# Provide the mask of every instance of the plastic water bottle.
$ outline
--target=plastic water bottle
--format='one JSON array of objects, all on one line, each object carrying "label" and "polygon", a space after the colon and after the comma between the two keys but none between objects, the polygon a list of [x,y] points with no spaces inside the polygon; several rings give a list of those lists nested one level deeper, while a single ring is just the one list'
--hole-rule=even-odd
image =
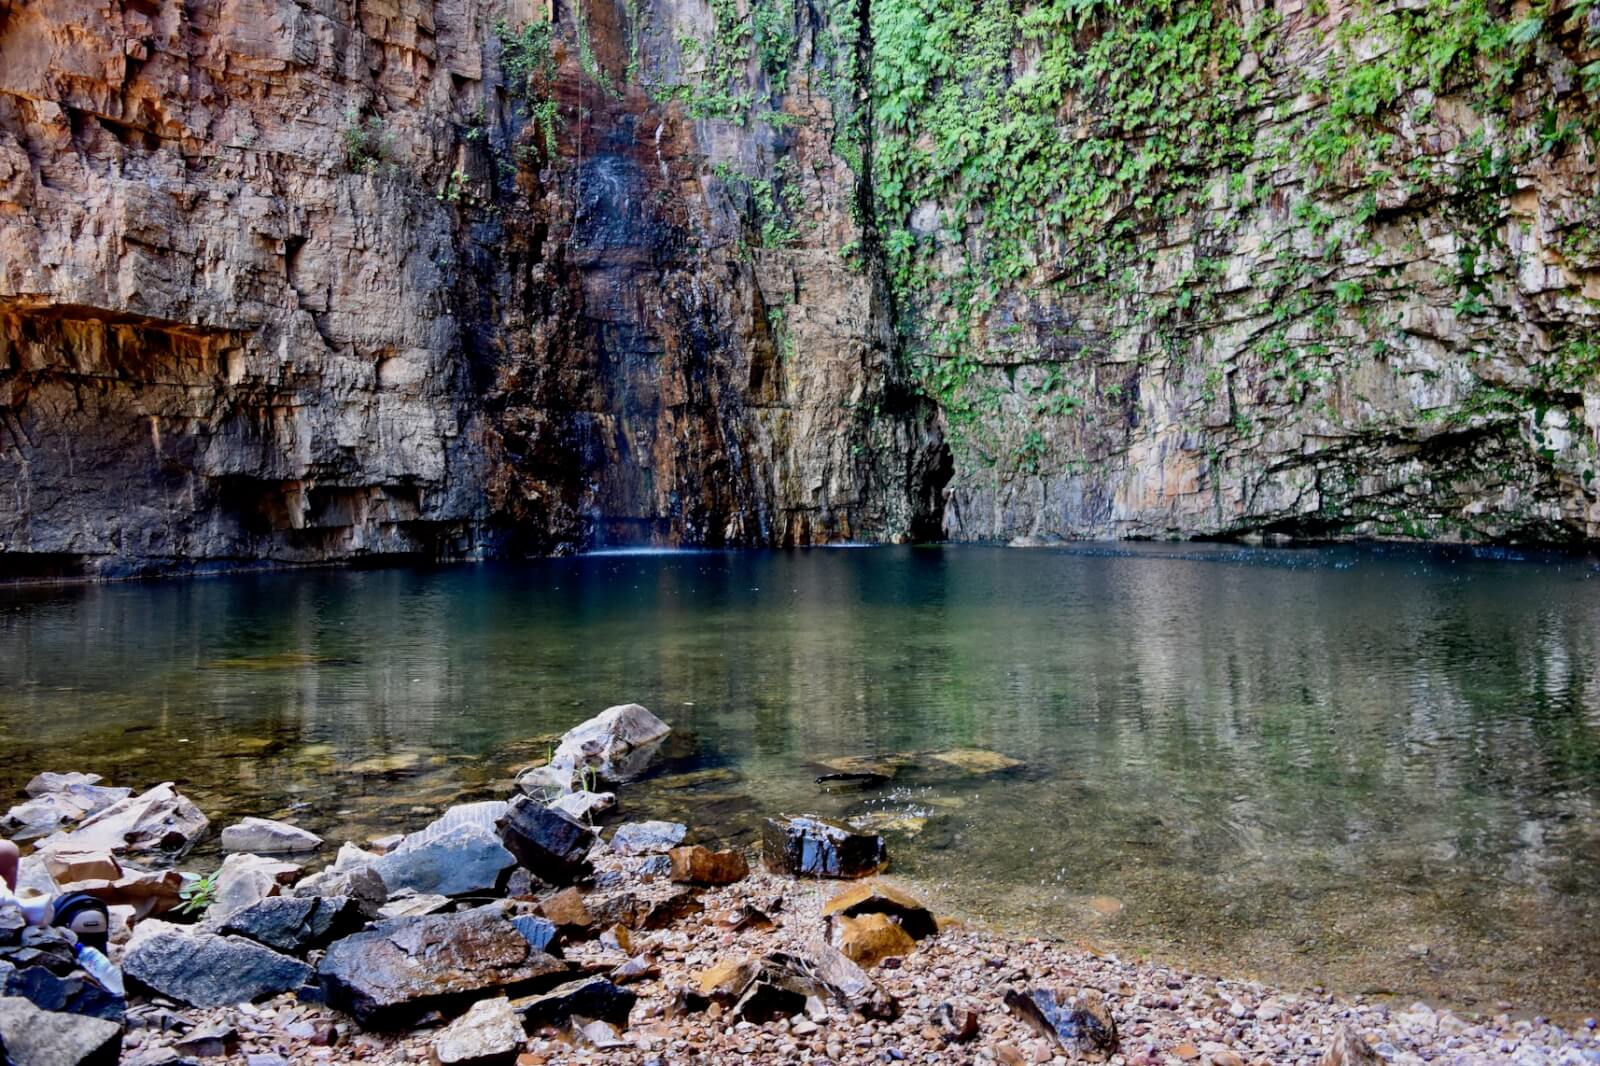
[{"label": "plastic water bottle", "polygon": [[126,994],[123,979],[119,969],[102,953],[93,947],[79,943],[74,946],[78,964],[92,980],[107,992],[119,998],[125,998]]}]

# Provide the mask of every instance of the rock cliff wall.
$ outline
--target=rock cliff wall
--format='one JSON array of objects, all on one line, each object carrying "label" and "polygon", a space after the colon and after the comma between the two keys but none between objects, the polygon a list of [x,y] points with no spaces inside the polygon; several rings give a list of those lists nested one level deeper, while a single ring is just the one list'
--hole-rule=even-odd
[{"label": "rock cliff wall", "polygon": [[1403,0],[1397,5],[921,0],[444,0],[0,0],[0,574],[109,574],[410,555],[455,558],[623,543],[800,544],[846,539],[1284,534],[1579,541],[1600,537],[1596,117],[1600,16],[1585,0],[1533,7]]}]

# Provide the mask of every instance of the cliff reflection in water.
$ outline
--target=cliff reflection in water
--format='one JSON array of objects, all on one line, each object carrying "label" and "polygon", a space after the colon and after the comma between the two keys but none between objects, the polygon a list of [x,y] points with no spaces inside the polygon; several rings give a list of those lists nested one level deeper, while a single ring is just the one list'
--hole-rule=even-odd
[{"label": "cliff reflection in water", "polygon": [[[936,883],[948,906],[1010,925],[1193,961],[1212,970],[1489,1006],[1501,998],[1544,1010],[1577,1010],[1600,1003],[1600,947],[1571,931],[1594,926],[1600,886],[1600,575],[1588,559],[1522,560],[1396,549],[1261,551],[1195,547],[1087,547],[1026,551],[977,548],[611,556],[428,571],[318,572],[154,584],[0,591],[0,787],[13,792],[37,769],[92,770],[129,786],[174,779],[218,821],[242,814],[283,815],[336,841],[407,826],[453,800],[504,794],[513,769],[544,754],[549,737],[608,704],[637,698],[679,728],[653,778],[626,791],[627,814],[674,814],[747,842],[762,814],[804,808],[886,822],[896,870]],[[820,794],[812,780],[831,756],[908,756],[882,793]],[[930,754],[953,749],[994,750],[1026,761],[998,774]]]}]

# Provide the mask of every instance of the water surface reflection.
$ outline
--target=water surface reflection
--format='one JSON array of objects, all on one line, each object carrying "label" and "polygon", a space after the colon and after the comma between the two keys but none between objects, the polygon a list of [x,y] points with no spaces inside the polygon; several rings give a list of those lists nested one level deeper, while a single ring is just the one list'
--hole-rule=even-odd
[{"label": "water surface reflection", "polygon": [[[13,792],[38,768],[95,770],[122,784],[174,779],[216,817],[283,813],[338,840],[423,815],[458,797],[492,795],[558,731],[607,704],[637,698],[681,730],[654,777],[623,794],[635,812],[688,813],[730,839],[749,839],[759,815],[786,807],[903,818],[890,842],[899,870],[931,882],[950,904],[1003,923],[1291,982],[1573,1011],[1598,1004],[1600,946],[1573,931],[1594,928],[1600,883],[1600,690],[1600,575],[1588,559],[1516,559],[1392,549],[1258,551],[1182,546],[1087,547],[1026,551],[980,548],[622,555],[439,570],[338,571],[0,593],[0,787]],[[919,757],[882,796],[819,795],[818,759],[931,751],[986,748],[1026,760],[1019,770],[979,776]]]}]

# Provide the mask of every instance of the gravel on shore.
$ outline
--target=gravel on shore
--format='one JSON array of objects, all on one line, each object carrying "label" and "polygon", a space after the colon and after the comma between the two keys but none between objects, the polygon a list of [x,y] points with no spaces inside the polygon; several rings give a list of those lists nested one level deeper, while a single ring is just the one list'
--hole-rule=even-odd
[{"label": "gravel on shore", "polygon": [[[801,951],[823,935],[822,906],[849,883],[801,881],[757,871],[734,885],[704,891],[704,909],[659,932],[631,934],[631,954],[650,957],[660,973],[629,985],[639,996],[618,1046],[600,1047],[551,1029],[528,1036],[519,1066],[572,1063],[1001,1063],[1066,1063],[1070,1059],[1002,1006],[1006,990],[1045,986],[1103,992],[1120,1029],[1121,1050],[1108,1061],[1129,1066],[1247,1066],[1288,1064],[1357,1066],[1358,1059],[1328,1057],[1340,1026],[1353,1027],[1379,1059],[1395,1065],[1502,1063],[1524,1066],[1600,1066],[1600,1037],[1591,1018],[1568,1030],[1543,1019],[1499,1015],[1469,1018],[1420,1004],[1403,1006],[1272,988],[1099,954],[1058,942],[1007,936],[949,921],[907,955],[875,966],[870,973],[901,1006],[894,1021],[869,1020],[835,1006],[762,1025],[736,1020],[717,1002],[702,1010],[674,1009],[679,993],[715,964],[782,951]],[[433,1061],[433,1045],[444,1020],[395,1035],[363,1033],[350,1018],[326,1007],[283,996],[259,1005],[197,1011],[153,1004],[133,1010],[122,1062],[136,1066],[182,1063],[196,1052],[173,1047],[207,1029],[238,1034],[227,1061],[256,1066],[361,1062],[384,1066]],[[938,1021],[945,1003],[968,1007],[978,1018],[977,1036],[952,1043]],[[569,945],[565,956],[577,963],[622,963],[629,955],[598,939]],[[735,924],[746,906],[771,916],[773,928]]]}]

